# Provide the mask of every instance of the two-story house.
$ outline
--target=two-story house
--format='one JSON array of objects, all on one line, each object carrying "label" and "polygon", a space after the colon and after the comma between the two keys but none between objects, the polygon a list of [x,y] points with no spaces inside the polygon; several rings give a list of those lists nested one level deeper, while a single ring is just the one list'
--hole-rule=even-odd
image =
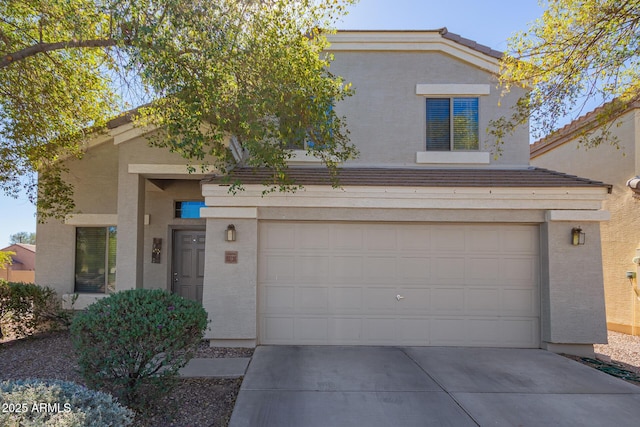
[{"label": "two-story house", "polygon": [[215,345],[302,344],[477,346],[544,348],[578,354],[593,354],[593,343],[606,342],[599,221],[608,219],[601,206],[610,189],[606,184],[529,166],[528,128],[524,127],[509,138],[498,156],[486,132],[490,119],[505,115],[522,91],[501,98],[497,83],[500,53],[443,30],[429,31],[341,31],[331,37],[332,72],[352,83],[356,94],[333,107],[347,118],[351,139],[361,154],[341,167],[340,188],[332,188],[322,166],[303,151],[295,153],[290,172],[305,189],[292,193],[263,193],[264,171],[235,170],[235,177],[244,183],[245,190],[235,195],[215,176],[188,173],[183,159],[148,145],[143,134],[124,119],[111,123],[110,135],[94,141],[83,159],[70,161],[68,179],[75,183],[78,212],[63,223],[49,222],[39,226],[38,283],[54,287],[63,294],[79,293],[78,307],[115,290],[139,287],[168,289],[202,302],[212,321],[206,337]]}]

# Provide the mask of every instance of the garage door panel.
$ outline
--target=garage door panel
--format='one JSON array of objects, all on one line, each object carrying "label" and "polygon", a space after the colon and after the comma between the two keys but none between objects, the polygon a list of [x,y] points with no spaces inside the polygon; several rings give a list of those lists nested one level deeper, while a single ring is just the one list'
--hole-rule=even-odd
[{"label": "garage door panel", "polygon": [[458,318],[433,318],[430,323],[430,335],[431,339],[429,344],[439,346],[461,346],[467,344],[466,324],[466,320]]},{"label": "garage door panel", "polygon": [[360,256],[343,256],[337,255],[331,257],[331,263],[330,274],[333,279],[337,281],[352,281],[356,283],[362,283],[363,273],[363,258]]},{"label": "garage door panel", "polygon": [[264,285],[262,288],[261,302],[263,306],[262,309],[265,313],[293,313],[295,309],[295,286]]},{"label": "garage door panel", "polygon": [[294,325],[294,341],[303,344],[319,344],[328,342],[329,338],[328,331],[329,319],[325,317],[308,317],[302,316],[296,318]]},{"label": "garage door panel", "polygon": [[373,226],[367,228],[365,235],[365,249],[369,251],[391,251],[395,252],[397,249],[397,240],[396,242],[397,234],[395,228],[386,226]]},{"label": "garage door panel", "polygon": [[397,277],[397,260],[395,256],[390,256],[386,257],[380,256],[371,256],[373,257],[368,257],[363,260],[364,270],[363,268],[365,283],[385,283],[394,282]]},{"label": "garage door panel", "polygon": [[428,283],[431,273],[431,259],[427,257],[419,257],[401,256],[398,260],[398,273],[400,278],[404,281],[413,282],[418,281],[422,283]]},{"label": "garage door panel", "polygon": [[434,257],[433,261],[434,267],[434,280],[438,283],[459,283],[465,279],[465,257]]},{"label": "garage door panel", "polygon": [[500,259],[497,255],[493,257],[470,257],[465,262],[465,273],[466,283],[471,284],[496,284],[499,279],[500,271]]},{"label": "garage door panel", "polygon": [[466,311],[473,314],[485,314],[500,313],[500,291],[493,288],[474,288],[472,289],[467,289],[466,294]]},{"label": "garage door panel", "polygon": [[500,267],[500,276],[502,279],[502,283],[511,285],[512,286],[520,286],[528,288],[531,287],[531,282],[537,282],[537,268],[538,270],[537,260],[533,257],[505,257],[501,260]]},{"label": "garage door panel", "polygon": [[432,229],[432,245],[431,250],[436,253],[455,252],[464,252],[466,248],[465,230],[459,227],[449,226],[442,226]]},{"label": "garage door panel", "polygon": [[329,328],[331,336],[331,344],[345,345],[352,344],[355,342],[362,342],[363,338],[362,329],[362,324],[363,320],[361,318],[339,317],[332,317],[329,322]]},{"label": "garage door panel", "polygon": [[374,288],[372,287],[367,289],[364,298],[365,303],[364,310],[365,313],[389,313],[393,314],[395,312],[397,303],[395,288],[393,287],[388,287]]},{"label": "garage door panel", "polygon": [[336,224],[334,227],[332,235],[333,247],[334,249],[339,251],[343,250],[358,251],[364,249],[364,232],[363,227],[356,227],[352,225]]},{"label": "garage door panel", "polygon": [[293,342],[294,338],[294,322],[295,318],[291,317],[271,316],[268,315],[263,317],[261,324],[262,339],[273,344],[281,344]]},{"label": "garage door panel", "polygon": [[320,255],[316,256],[296,256],[293,263],[290,258],[288,262],[294,266],[294,276],[297,281],[301,281],[306,283],[313,282],[326,282],[329,277],[330,255]]},{"label": "garage door panel", "polygon": [[260,230],[259,246],[261,250],[268,249],[268,250],[287,249],[289,250],[295,248],[295,229],[284,223],[274,223],[267,227],[262,227]]},{"label": "garage door panel", "polygon": [[306,223],[296,225],[295,230],[296,248],[301,249],[329,249],[329,239],[330,229],[327,224],[322,224]]},{"label": "garage door panel", "polygon": [[328,289],[325,285],[324,287],[297,287],[295,291],[295,312],[298,313],[329,314],[329,306]]},{"label": "garage door panel", "polygon": [[361,287],[354,287],[337,285],[330,288],[329,291],[332,311],[337,314],[359,314],[363,312],[363,291]]},{"label": "garage door panel", "polygon": [[396,333],[397,330],[395,318],[379,317],[367,317],[363,324],[364,339],[366,345],[393,345],[397,344]]},{"label": "garage door panel", "polygon": [[533,289],[504,289],[502,292],[502,313],[505,315],[520,315],[524,314],[532,316],[536,315],[538,311],[538,305],[536,295]]},{"label": "garage door panel", "polygon": [[398,295],[404,298],[399,301],[396,300],[396,309],[399,314],[406,315],[423,315],[431,310],[431,289],[422,287],[423,288],[405,286],[398,289]]},{"label": "garage door panel", "polygon": [[500,232],[500,228],[496,227],[486,227],[477,227],[469,229],[467,250],[473,252],[485,253],[488,252],[500,252],[501,248]]},{"label": "garage door panel", "polygon": [[398,345],[419,346],[424,346],[429,345],[430,341],[429,333],[430,329],[429,318],[401,318],[397,320],[398,330],[397,337],[398,335]]},{"label": "garage door panel", "polygon": [[429,252],[431,249],[431,230],[425,227],[413,226],[409,225],[398,230],[398,250],[405,252]]},{"label": "garage door panel", "polygon": [[260,222],[260,247],[258,275],[259,341],[264,344],[426,345],[525,347],[539,347],[538,226],[511,224],[472,225],[464,224],[400,224],[273,222]]},{"label": "garage door panel", "polygon": [[503,247],[505,252],[513,253],[536,254],[538,251],[538,244],[537,235],[535,235],[537,228],[533,226],[527,227],[512,227],[504,230]]},{"label": "garage door panel", "polygon": [[464,302],[465,300],[465,289],[460,287],[458,288],[439,288],[433,289],[431,293],[432,297],[432,304],[431,308],[433,313],[442,314],[456,313],[457,314],[464,312],[465,306]]},{"label": "garage door panel", "polygon": [[262,281],[271,282],[278,282],[293,281],[295,277],[295,263],[292,262],[292,257],[289,255],[282,255],[274,254],[264,256],[259,267],[259,275]]},{"label": "garage door panel", "polygon": [[502,321],[500,328],[502,344],[509,344],[516,347],[530,347],[532,342],[537,342],[539,335],[538,323],[534,319],[528,318],[519,319],[515,318],[513,319],[506,319]]}]

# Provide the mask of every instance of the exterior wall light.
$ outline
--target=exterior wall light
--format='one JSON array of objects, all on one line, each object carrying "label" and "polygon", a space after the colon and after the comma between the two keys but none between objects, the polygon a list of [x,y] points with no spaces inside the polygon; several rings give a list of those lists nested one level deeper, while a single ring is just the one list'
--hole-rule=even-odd
[{"label": "exterior wall light", "polygon": [[225,235],[225,240],[229,242],[233,242],[236,241],[236,230],[234,225],[230,223],[227,227]]},{"label": "exterior wall light", "polygon": [[571,241],[572,245],[576,246],[579,245],[584,245],[585,243],[585,234],[580,227],[573,227],[571,231]]}]

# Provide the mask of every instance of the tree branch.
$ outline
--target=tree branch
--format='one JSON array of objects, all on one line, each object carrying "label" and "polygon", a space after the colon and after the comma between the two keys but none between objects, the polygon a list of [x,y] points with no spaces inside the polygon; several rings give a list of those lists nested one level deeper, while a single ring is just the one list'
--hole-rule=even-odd
[{"label": "tree branch", "polygon": [[11,64],[25,59],[40,53],[44,53],[58,50],[62,50],[74,48],[87,48],[110,47],[116,46],[119,41],[112,38],[106,39],[84,40],[73,40],[51,43],[39,43],[9,54],[4,55],[0,60],[0,69],[7,67]]}]

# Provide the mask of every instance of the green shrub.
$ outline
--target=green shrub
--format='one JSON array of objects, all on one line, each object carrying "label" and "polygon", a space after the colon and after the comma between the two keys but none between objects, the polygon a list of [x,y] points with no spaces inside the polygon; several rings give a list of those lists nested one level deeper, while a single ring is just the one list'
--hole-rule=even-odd
[{"label": "green shrub", "polygon": [[38,426],[59,427],[69,427],[90,426],[94,427],[111,426],[127,426],[132,424],[134,413],[129,409],[120,405],[112,396],[106,393],[91,390],[75,383],[57,380],[48,380],[26,379],[28,380],[5,381],[0,384],[0,425],[10,427],[34,427]]},{"label": "green shrub", "polygon": [[62,309],[61,302],[56,293],[53,289],[32,284],[0,281],[0,339],[6,334],[12,334],[16,339],[31,335],[37,332],[42,332],[54,329],[65,328],[70,325],[70,312]]},{"label": "green shrub", "polygon": [[83,312],[76,315],[71,326],[72,341],[78,353],[80,370],[89,386],[107,389],[128,405],[139,406],[168,392],[180,369],[192,358],[202,338],[207,325],[207,315],[201,304],[161,290],[137,289],[118,292],[91,305]]}]

